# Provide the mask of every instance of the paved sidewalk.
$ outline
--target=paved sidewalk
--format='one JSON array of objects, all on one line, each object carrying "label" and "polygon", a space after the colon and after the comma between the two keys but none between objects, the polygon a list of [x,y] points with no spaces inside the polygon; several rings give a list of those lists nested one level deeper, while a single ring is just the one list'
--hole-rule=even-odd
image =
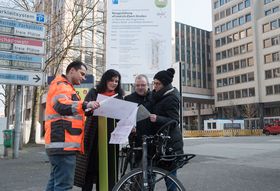
[{"label": "paved sidewalk", "polygon": [[[13,150],[9,149],[9,157],[5,159],[1,158],[0,161],[0,191],[44,191],[49,177],[50,168],[47,156],[45,152],[44,145],[33,145],[25,145],[22,150],[19,151],[19,159],[12,159],[12,151]],[[77,191],[81,189],[76,187],[73,190]]]}]

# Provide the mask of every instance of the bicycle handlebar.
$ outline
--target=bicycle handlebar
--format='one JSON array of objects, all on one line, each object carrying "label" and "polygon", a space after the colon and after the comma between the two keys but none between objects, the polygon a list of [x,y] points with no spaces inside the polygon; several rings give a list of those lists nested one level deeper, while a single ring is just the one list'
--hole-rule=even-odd
[{"label": "bicycle handlebar", "polygon": [[160,127],[156,134],[157,134],[163,130],[164,129],[171,126],[172,125],[177,126],[178,124],[179,123],[175,120],[172,120],[166,123]]}]

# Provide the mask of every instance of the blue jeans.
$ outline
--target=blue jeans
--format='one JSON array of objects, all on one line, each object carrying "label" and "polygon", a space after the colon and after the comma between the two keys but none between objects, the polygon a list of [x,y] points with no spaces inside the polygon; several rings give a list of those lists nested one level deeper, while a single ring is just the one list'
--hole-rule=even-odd
[{"label": "blue jeans", "polygon": [[51,165],[51,169],[50,178],[47,186],[46,191],[65,191],[72,190],[73,185],[74,181],[74,177],[76,162],[76,157],[75,153],[70,155],[55,155],[49,156],[49,160]]},{"label": "blue jeans", "polygon": [[[165,178],[166,188],[167,186],[167,191],[177,191],[177,189],[175,188],[177,188],[175,184],[173,184],[171,180],[167,178]],[[177,170],[173,172],[170,174],[176,177],[177,177]]]}]

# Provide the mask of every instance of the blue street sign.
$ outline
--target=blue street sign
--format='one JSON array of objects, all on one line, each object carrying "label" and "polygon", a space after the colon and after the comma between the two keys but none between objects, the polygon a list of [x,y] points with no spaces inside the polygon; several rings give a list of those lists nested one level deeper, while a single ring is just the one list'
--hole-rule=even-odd
[{"label": "blue street sign", "polygon": [[37,24],[37,25],[32,23],[20,22],[13,20],[4,19],[0,19],[0,25],[3,26],[16,28],[20,28],[25,29],[37,31],[45,31],[45,28],[42,26]]},{"label": "blue street sign", "polygon": [[3,84],[13,84],[24,85],[39,86],[43,85],[44,80],[43,77],[43,73],[41,72],[33,72],[11,70],[4,70],[0,69],[0,83]]},{"label": "blue street sign", "polygon": [[42,63],[43,61],[43,57],[39,56],[25,54],[21,54],[11,53],[0,51],[0,60],[5,60],[20,61],[25,62]]},{"label": "blue street sign", "polygon": [[39,12],[36,16],[36,21],[39,22],[44,23],[44,14],[39,14]]}]

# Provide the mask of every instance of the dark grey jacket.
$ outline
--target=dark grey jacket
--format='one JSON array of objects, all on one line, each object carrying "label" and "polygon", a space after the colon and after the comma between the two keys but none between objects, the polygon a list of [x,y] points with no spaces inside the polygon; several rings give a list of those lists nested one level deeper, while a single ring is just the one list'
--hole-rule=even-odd
[{"label": "dark grey jacket", "polygon": [[[170,84],[170,85],[164,87],[164,88],[157,92],[153,91],[153,96],[152,94],[153,100],[153,106],[152,113],[157,115],[157,119],[155,123],[153,123],[153,130],[155,134],[161,126],[172,120],[176,120],[179,124],[179,116],[180,98],[178,90],[175,88]],[[179,153],[183,153],[183,140],[181,132],[179,126],[177,125],[176,127],[172,127],[170,130],[170,134],[171,138],[168,143],[167,145],[169,150],[171,150],[179,154]]]}]

